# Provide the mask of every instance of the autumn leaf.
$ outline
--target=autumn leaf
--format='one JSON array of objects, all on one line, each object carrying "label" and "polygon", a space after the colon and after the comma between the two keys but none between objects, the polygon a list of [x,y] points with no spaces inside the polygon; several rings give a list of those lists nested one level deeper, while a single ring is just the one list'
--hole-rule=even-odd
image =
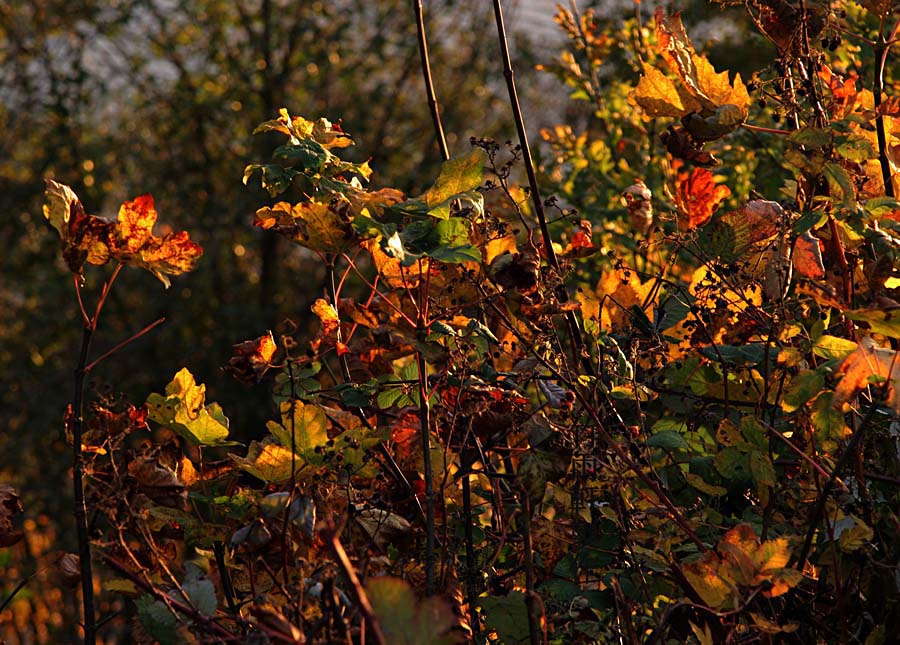
[{"label": "autumn leaf", "polygon": [[255,226],[265,229],[273,229],[302,246],[323,253],[341,253],[353,245],[353,235],[349,220],[334,209],[331,204],[312,201],[292,205],[286,202],[278,202],[273,206],[258,209],[254,220]]},{"label": "autumn leaf", "polygon": [[277,347],[271,330],[266,335],[234,345],[235,355],[230,359],[224,369],[240,382],[248,384],[260,381],[271,366]]},{"label": "autumn leaf", "polygon": [[714,140],[733,130],[745,120],[749,111],[750,97],[738,73],[730,83],[728,71],[717,73],[706,57],[697,54],[685,30],[679,12],[668,17],[661,7],[655,13],[658,51],[680,83],[676,83],[653,66],[645,63],[640,81],[629,99],[642,108],[647,116],[683,118],[695,112],[696,118],[687,127],[701,140]]},{"label": "autumn leaf", "polygon": [[690,585],[711,608],[720,609],[737,606],[743,597],[753,589],[762,588],[762,594],[767,597],[774,597],[784,594],[801,581],[803,576],[800,572],[786,567],[791,555],[788,539],[782,537],[760,543],[751,525],[742,523],[729,530],[718,543],[715,551],[709,551],[694,562],[684,565],[683,572]]},{"label": "autumn leaf", "polygon": [[168,275],[177,275],[193,270],[202,252],[201,247],[192,242],[187,232],[168,233],[162,237],[155,236],[152,231],[158,216],[151,195],[144,195],[122,204],[115,222],[87,214],[74,192],[67,186],[48,179],[44,215],[61,236],[64,248],[63,255],[71,271],[80,276],[84,262],[101,266],[113,258],[122,264],[148,269],[168,288],[171,284]]},{"label": "autumn leaf", "polygon": [[6,484],[0,484],[0,548],[8,547],[14,545],[22,539],[24,535],[22,531],[14,527],[12,518],[23,510],[18,494],[14,488]]},{"label": "autumn leaf", "polygon": [[792,259],[794,270],[803,277],[813,280],[824,278],[825,274],[825,270],[823,262],[820,240],[808,230],[801,235],[796,240],[793,252]]},{"label": "autumn leaf", "polygon": [[686,231],[702,226],[709,222],[713,214],[731,193],[730,189],[726,185],[716,184],[713,173],[705,168],[694,168],[692,173],[680,172],[675,182],[675,193],[674,197],[678,212],[679,227]]},{"label": "autumn leaf", "polygon": [[721,106],[733,105],[740,109],[742,119],[746,117],[749,109],[750,97],[738,73],[733,84],[729,82],[728,72],[717,73],[706,57],[697,54],[681,20],[679,11],[668,17],[662,7],[656,10],[655,16],[658,50],[669,67],[680,79],[688,91],[701,106],[701,115],[706,116],[714,115]]},{"label": "autumn leaf", "polygon": [[685,91],[666,75],[651,65],[644,63],[643,68],[643,74],[631,96],[632,100],[650,117],[671,117],[678,118],[700,109],[700,104],[695,98]]},{"label": "autumn leaf", "polygon": [[832,402],[839,410],[843,404],[853,399],[863,389],[870,385],[887,384],[886,402],[900,415],[900,360],[894,350],[877,346],[871,339],[864,339],[855,350],[843,360],[836,373],[841,378],[835,389]]},{"label": "autumn leaf", "polygon": [[180,436],[198,445],[233,445],[227,439],[229,428],[229,422],[218,403],[205,404],[206,385],[197,384],[193,375],[184,367],[166,387],[165,395],[154,393],[150,394],[145,403],[150,419],[168,428]]}]

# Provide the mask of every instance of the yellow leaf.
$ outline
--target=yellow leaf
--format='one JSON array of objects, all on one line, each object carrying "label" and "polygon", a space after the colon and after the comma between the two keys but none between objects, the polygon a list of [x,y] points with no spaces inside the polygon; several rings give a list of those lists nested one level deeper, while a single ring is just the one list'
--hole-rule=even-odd
[{"label": "yellow leaf", "polygon": [[630,95],[631,100],[644,110],[645,114],[650,117],[672,117],[679,118],[700,109],[700,104],[691,95],[681,91],[672,80],[655,68],[645,63],[644,72],[637,86]]},{"label": "yellow leaf", "polygon": [[705,57],[697,54],[686,32],[679,12],[667,16],[664,9],[658,8],[655,17],[659,52],[669,67],[679,78],[701,107],[701,115],[706,116],[714,114],[722,105],[734,105],[739,107],[742,121],[747,116],[750,102],[749,94],[739,75],[735,76],[734,84],[730,83],[727,72],[717,72]]},{"label": "yellow leaf", "polygon": [[[237,463],[240,468],[268,483],[282,483],[291,479],[292,451],[278,443],[273,439],[267,439],[262,442],[254,441],[250,444],[246,458],[231,455],[232,459]],[[294,458],[297,469],[304,465],[302,459]]]}]

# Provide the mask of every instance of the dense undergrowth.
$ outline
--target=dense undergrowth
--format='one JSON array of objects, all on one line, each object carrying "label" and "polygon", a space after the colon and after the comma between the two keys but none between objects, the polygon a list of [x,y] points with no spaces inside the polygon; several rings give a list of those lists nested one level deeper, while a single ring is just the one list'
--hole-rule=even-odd
[{"label": "dense undergrowth", "polygon": [[[84,323],[84,347],[65,427],[74,448],[77,501],[84,471],[86,515],[76,510],[82,551],[57,557],[58,573],[100,604],[89,631],[126,630],[135,642],[187,642],[566,643],[889,642],[897,629],[900,543],[897,359],[900,215],[896,169],[900,107],[881,75],[900,26],[892,3],[871,1],[832,10],[823,4],[749,1],[747,10],[777,57],[747,80],[718,71],[695,49],[678,16],[658,9],[653,24],[607,24],[589,12],[558,9],[569,44],[558,62],[548,66],[590,108],[586,126],[546,128],[538,176],[526,145],[473,139],[471,152],[446,162],[428,190],[417,196],[368,184],[371,168],[341,158],[352,137],[331,121],[280,114],[257,129],[284,137],[269,161],[247,165],[243,181],[262,184],[272,200],[257,210],[253,224],[302,246],[326,267],[312,335],[290,321],[237,345],[221,363],[237,380],[270,391],[279,413],[248,446],[231,442],[227,402],[210,402],[187,366],[146,397],[107,392],[82,398],[84,377],[116,353],[90,357],[88,347],[121,266],[139,266],[161,278],[191,270],[202,251],[184,234],[152,235],[156,212],[147,195],[124,204],[115,223],[92,216],[68,187],[49,181],[45,215],[60,234]],[[82,290],[82,272],[111,264],[115,266],[99,294]],[[4,521],[18,509],[14,491],[1,488]],[[3,522],[0,537],[11,544],[21,535]],[[522,168],[533,181],[523,188],[514,179]],[[609,76],[609,63],[634,74]]]}]

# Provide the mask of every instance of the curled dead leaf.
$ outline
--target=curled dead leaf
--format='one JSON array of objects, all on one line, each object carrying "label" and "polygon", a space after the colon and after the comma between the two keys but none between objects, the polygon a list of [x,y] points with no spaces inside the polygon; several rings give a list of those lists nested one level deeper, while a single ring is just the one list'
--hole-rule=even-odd
[{"label": "curled dead leaf", "polygon": [[13,517],[23,510],[19,496],[13,487],[6,484],[0,484],[0,548],[12,546],[21,540],[23,536],[23,532],[15,527],[13,523]]}]

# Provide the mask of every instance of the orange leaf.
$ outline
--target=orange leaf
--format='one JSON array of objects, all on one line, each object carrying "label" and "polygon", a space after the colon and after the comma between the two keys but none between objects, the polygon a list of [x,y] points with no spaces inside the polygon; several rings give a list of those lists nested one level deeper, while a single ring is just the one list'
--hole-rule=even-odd
[{"label": "orange leaf", "polygon": [[167,288],[171,285],[166,275],[176,275],[192,270],[202,253],[201,247],[191,241],[187,232],[170,233],[161,238],[153,235],[152,230],[157,218],[152,197],[146,194],[122,205],[116,222],[87,214],[75,193],[67,186],[48,179],[44,215],[60,234],[64,247],[63,256],[72,273],[80,275],[84,262],[101,265],[113,258],[122,264],[145,268],[159,278]]},{"label": "orange leaf", "polygon": [[745,86],[742,82],[739,74],[735,76],[733,86],[729,81],[728,72],[717,73],[706,57],[697,54],[685,30],[679,11],[667,17],[664,9],[658,8],[655,14],[657,39],[659,52],[673,72],[677,74],[687,89],[702,106],[702,112],[705,116],[715,113],[722,105],[735,105],[741,110],[741,120],[747,116],[750,102],[750,98]]},{"label": "orange leaf", "polygon": [[792,258],[794,269],[801,275],[809,279],[820,279],[825,277],[825,272],[820,245],[820,240],[809,231],[807,231],[797,238],[794,249]]},{"label": "orange leaf", "polygon": [[235,355],[229,360],[225,370],[229,372],[240,382],[247,383],[259,382],[270,367],[277,347],[271,332],[254,340],[250,340],[234,345]]},{"label": "orange leaf", "polygon": [[707,224],[714,213],[731,193],[727,186],[715,183],[713,173],[705,168],[695,168],[689,175],[685,172],[679,173],[675,183],[675,200],[679,213],[679,225],[682,230],[689,230]]}]

